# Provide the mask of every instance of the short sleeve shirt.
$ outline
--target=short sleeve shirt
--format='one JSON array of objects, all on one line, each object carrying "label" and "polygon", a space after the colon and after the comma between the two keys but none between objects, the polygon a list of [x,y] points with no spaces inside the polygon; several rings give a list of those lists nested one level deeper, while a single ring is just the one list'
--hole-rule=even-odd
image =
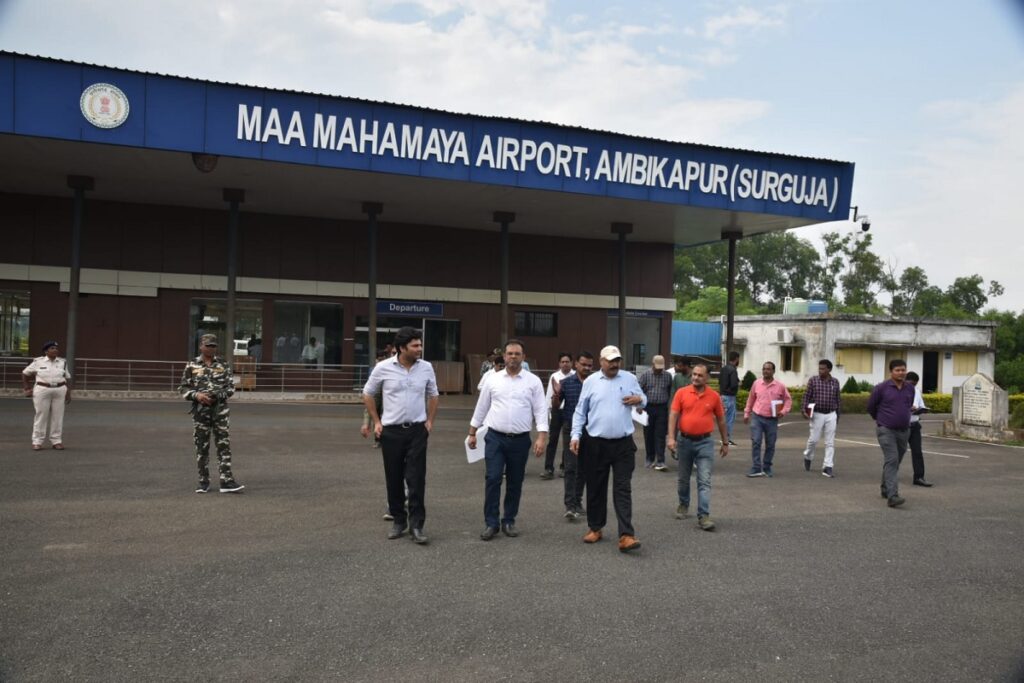
[{"label": "short sleeve shirt", "polygon": [[719,394],[714,390],[706,387],[702,393],[698,393],[693,385],[689,385],[677,390],[672,403],[671,412],[680,414],[679,431],[693,435],[705,434],[714,431],[715,417],[724,417],[724,410]]}]

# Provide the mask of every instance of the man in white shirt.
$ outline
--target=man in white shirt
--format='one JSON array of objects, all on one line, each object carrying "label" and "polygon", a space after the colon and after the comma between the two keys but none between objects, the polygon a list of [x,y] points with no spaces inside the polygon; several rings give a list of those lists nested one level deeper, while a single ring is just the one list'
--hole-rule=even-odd
[{"label": "man in white shirt", "polygon": [[319,367],[323,366],[323,346],[319,343],[315,337],[310,337],[309,342],[303,349],[301,355],[303,361],[306,366],[311,366],[315,365]]},{"label": "man in white shirt", "polygon": [[[550,410],[549,431],[549,440],[546,451],[544,469],[540,476],[541,479],[550,480],[554,478],[554,460],[558,447],[559,438],[563,423],[561,405],[558,410]],[[546,403],[550,405],[554,391],[561,381],[574,374],[572,353],[564,352],[559,352],[558,369],[549,378],[545,397]],[[567,442],[564,448],[568,448]]]},{"label": "man in white shirt", "polygon": [[[439,394],[434,370],[429,362],[422,360],[423,346],[422,331],[403,326],[395,335],[397,354],[376,364],[363,389],[364,405],[374,425],[374,434],[380,438],[386,481],[389,510],[394,522],[387,538],[396,539],[403,535],[408,525],[412,539],[421,545],[429,542],[423,531],[425,512],[424,504],[427,442],[437,410]],[[378,412],[375,397],[380,390],[383,394],[383,416]],[[408,487],[408,511],[406,507],[406,483]]]},{"label": "man in white shirt", "polygon": [[42,450],[48,431],[52,447],[58,450],[64,450],[62,439],[62,427],[65,404],[71,401],[70,375],[67,369],[65,359],[59,357],[59,348],[56,341],[46,341],[42,347],[44,355],[34,359],[23,371],[23,389],[26,396],[32,397],[35,409],[35,417],[33,425],[32,444],[33,450]]},{"label": "man in white shirt", "polygon": [[544,452],[547,440],[548,419],[543,386],[536,376],[521,369],[525,355],[523,342],[513,339],[506,343],[504,355],[505,369],[489,377],[483,385],[469,429],[468,444],[471,449],[477,448],[477,430],[484,426],[488,429],[484,438],[486,471],[484,513],[486,527],[481,534],[481,540],[490,541],[499,532],[499,511],[503,476],[507,478],[503,515],[500,520],[500,530],[508,537],[519,536],[514,523],[518,512],[526,464],[529,456],[531,428],[535,425],[539,433],[533,447],[534,455],[539,458]]},{"label": "man in white shirt", "polygon": [[913,385],[915,389],[914,401],[912,407],[910,430],[908,441],[911,454],[913,473],[913,485],[932,488],[933,484],[924,479],[925,470],[923,456],[920,415],[929,411],[923,399],[919,376],[915,371],[907,372],[906,380],[909,384]]}]

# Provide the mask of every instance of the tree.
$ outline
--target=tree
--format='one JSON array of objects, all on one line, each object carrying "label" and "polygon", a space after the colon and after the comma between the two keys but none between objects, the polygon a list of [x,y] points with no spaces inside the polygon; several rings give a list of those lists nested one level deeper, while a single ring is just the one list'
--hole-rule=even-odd
[{"label": "tree", "polygon": [[[694,299],[682,305],[677,304],[676,319],[698,321],[705,321],[709,318],[727,314],[728,293],[725,287],[710,286],[702,289],[699,295]],[[736,305],[736,315],[755,314],[759,312],[757,307],[752,304],[747,297],[737,297]]]}]

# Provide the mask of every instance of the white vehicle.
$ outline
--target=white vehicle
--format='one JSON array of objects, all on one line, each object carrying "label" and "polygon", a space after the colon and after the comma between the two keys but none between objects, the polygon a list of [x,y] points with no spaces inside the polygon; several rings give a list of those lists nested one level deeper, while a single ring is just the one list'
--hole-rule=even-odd
[{"label": "white vehicle", "polygon": [[234,347],[233,356],[248,356],[248,340],[244,339],[234,339]]}]

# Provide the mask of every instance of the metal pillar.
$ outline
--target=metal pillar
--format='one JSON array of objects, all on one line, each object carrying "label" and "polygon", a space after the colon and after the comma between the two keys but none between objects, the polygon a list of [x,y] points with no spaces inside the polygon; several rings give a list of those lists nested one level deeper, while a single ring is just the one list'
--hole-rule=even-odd
[{"label": "metal pillar", "polygon": [[383,204],[378,202],[363,202],[362,211],[367,214],[368,222],[368,305],[369,309],[368,322],[368,366],[372,368],[376,361],[377,307],[378,252],[377,217],[383,210]]},{"label": "metal pillar", "polygon": [[499,343],[502,347],[510,337],[508,326],[509,320],[508,300],[509,282],[509,224],[515,221],[515,212],[497,211],[493,215],[493,220],[501,225],[500,256],[501,271],[500,292],[501,339]]},{"label": "metal pillar", "polygon": [[80,257],[81,234],[84,217],[85,192],[94,190],[95,185],[92,177],[86,176],[68,175],[67,180],[68,187],[74,191],[71,255],[66,339],[64,348],[67,371],[73,375],[75,362],[77,330],[77,318],[80,284],[80,272],[81,268]]},{"label": "metal pillar", "polygon": [[739,232],[726,232],[722,235],[729,241],[728,266],[727,299],[726,341],[723,356],[723,363],[727,361],[728,355],[734,348],[735,291],[737,266],[737,242],[743,235]]},{"label": "metal pillar", "polygon": [[626,235],[631,234],[634,226],[630,223],[613,222],[611,226],[611,232],[618,235],[618,272],[619,276],[618,323],[618,346],[624,357],[627,365],[632,358],[626,344]]},{"label": "metal pillar", "polygon": [[[229,203],[228,245],[227,285],[226,339],[221,341],[223,353],[229,366],[233,367],[235,330],[236,326],[236,293],[239,209],[239,204],[245,202],[245,190],[226,188],[223,191],[223,200]],[[227,351],[223,352],[223,345],[227,345]]]}]

